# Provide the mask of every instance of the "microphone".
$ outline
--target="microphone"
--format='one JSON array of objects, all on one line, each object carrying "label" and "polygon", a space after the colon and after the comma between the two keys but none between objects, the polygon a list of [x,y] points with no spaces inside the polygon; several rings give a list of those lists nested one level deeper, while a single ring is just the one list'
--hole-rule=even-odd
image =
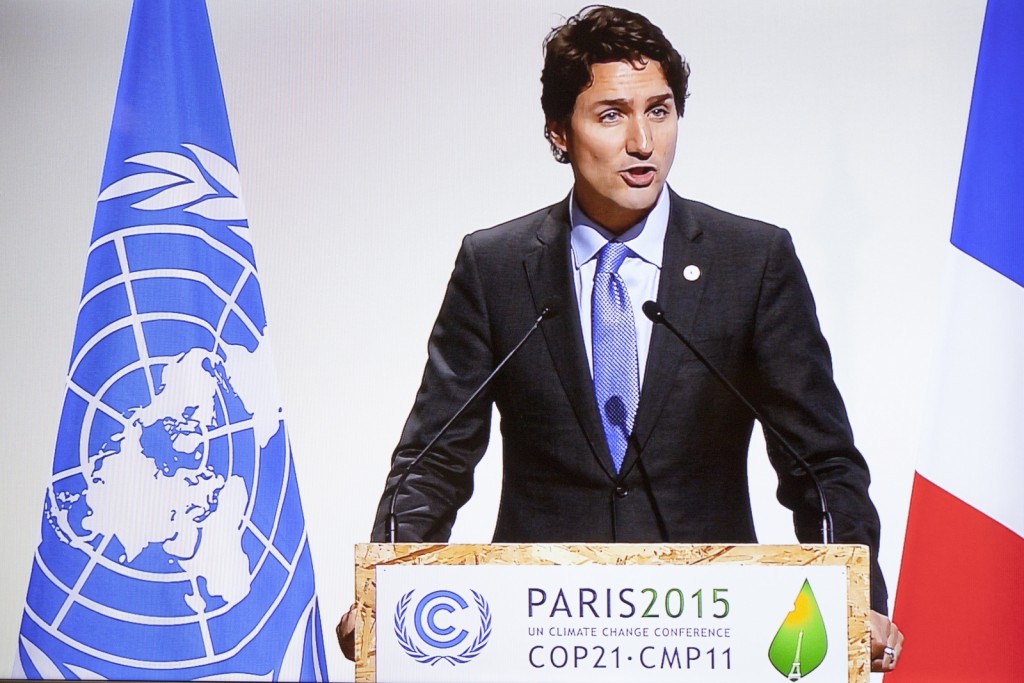
[{"label": "microphone", "polygon": [[543,307],[535,321],[526,333],[447,422],[407,466],[396,484],[391,497],[385,528],[385,542],[396,542],[398,525],[396,507],[399,493],[411,473],[426,456],[436,443],[462,415],[479,395],[487,388],[506,364],[519,350],[535,332],[543,321],[555,316],[558,312],[556,302],[548,302],[551,304]]},{"label": "microphone", "polygon": [[643,312],[653,323],[663,325],[691,351],[701,364],[747,408],[784,450],[808,475],[814,484],[818,495],[821,511],[823,543],[829,544],[834,542],[832,518],[826,495],[819,479],[806,460],[788,443],[771,422],[767,421],[739,389],[680,332],[669,322],[660,306],[656,302],[648,300],[642,306]]}]

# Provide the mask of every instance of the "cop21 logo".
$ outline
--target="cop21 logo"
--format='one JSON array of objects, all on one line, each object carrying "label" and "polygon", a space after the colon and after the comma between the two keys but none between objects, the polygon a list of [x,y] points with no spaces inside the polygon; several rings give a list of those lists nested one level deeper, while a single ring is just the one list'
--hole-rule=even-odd
[{"label": "cop21 logo", "polygon": [[[491,614],[489,605],[481,594],[471,591],[476,610],[475,628],[476,634],[472,639],[470,631],[463,627],[469,624],[467,611],[472,609],[466,599],[457,593],[447,590],[438,590],[429,593],[416,602],[410,617],[409,610],[415,591],[409,591],[399,600],[395,611],[394,624],[395,635],[402,650],[417,662],[433,665],[443,660],[454,666],[466,663],[478,656],[487,644],[491,634]],[[407,622],[411,621],[412,634]]]}]

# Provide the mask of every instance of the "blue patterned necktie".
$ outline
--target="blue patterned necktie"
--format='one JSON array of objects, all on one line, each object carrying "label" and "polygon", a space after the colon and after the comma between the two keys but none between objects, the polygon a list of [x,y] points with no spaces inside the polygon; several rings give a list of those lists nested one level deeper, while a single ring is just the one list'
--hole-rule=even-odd
[{"label": "blue patterned necktie", "polygon": [[636,331],[633,311],[625,284],[616,271],[632,253],[626,245],[618,242],[609,242],[599,252],[592,297],[592,346],[595,395],[615,471],[620,470],[627,448],[627,439],[632,431],[638,402],[639,388]]}]

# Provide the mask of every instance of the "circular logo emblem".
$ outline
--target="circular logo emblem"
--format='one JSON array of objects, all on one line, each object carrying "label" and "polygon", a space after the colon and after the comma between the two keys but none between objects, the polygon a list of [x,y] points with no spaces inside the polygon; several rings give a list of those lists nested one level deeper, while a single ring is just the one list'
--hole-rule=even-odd
[{"label": "circular logo emblem", "polygon": [[[410,591],[401,597],[396,608],[394,623],[395,634],[400,646],[406,654],[420,663],[433,665],[440,661],[445,661],[452,665],[463,664],[478,656],[487,644],[491,633],[491,615],[489,605],[481,594],[471,590],[475,610],[460,594],[447,590],[438,590],[429,593],[418,600],[413,608],[411,618],[407,619],[415,591]],[[412,634],[407,621],[412,621]],[[471,631],[476,633],[471,640]]]}]

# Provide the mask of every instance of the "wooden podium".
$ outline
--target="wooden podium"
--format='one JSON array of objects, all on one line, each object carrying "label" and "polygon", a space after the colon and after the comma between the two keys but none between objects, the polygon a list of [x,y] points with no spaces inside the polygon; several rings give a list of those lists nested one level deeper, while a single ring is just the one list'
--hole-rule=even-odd
[{"label": "wooden podium", "polygon": [[796,680],[868,683],[870,670],[868,549],[853,545],[507,544],[455,545],[417,544],[360,544],[355,547],[356,639],[356,681],[442,680],[503,681],[581,681],[662,680],[745,683]]}]

